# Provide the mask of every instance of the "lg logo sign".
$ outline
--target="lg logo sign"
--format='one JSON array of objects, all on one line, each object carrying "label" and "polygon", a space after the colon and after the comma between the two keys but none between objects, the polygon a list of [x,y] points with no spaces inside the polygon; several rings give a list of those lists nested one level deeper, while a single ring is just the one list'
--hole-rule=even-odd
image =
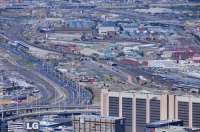
[{"label": "lg logo sign", "polygon": [[39,128],[39,123],[37,122],[27,122],[26,125],[26,129],[29,130],[38,130]]}]

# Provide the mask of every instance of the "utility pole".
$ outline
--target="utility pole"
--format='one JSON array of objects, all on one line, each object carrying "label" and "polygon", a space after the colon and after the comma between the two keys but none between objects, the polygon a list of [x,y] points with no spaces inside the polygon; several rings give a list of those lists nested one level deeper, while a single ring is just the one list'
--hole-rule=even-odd
[{"label": "utility pole", "polygon": [[79,86],[79,95],[80,93],[79,100],[79,106],[81,103],[81,96],[80,87],[80,83]]},{"label": "utility pole", "polygon": [[17,115],[18,113],[18,93],[17,95]]}]

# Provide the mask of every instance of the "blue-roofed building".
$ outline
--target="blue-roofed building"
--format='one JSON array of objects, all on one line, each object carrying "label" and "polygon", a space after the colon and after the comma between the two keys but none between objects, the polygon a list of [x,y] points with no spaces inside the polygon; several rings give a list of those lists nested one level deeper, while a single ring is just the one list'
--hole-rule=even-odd
[{"label": "blue-roofed building", "polygon": [[102,21],[99,25],[103,27],[116,27],[115,23],[107,21],[103,22]]},{"label": "blue-roofed building", "polygon": [[68,25],[69,23],[69,28],[91,28],[92,24],[91,26],[91,22],[85,21],[79,21],[73,20],[69,20]]},{"label": "blue-roofed building", "polygon": [[130,24],[126,23],[122,23],[121,25],[124,31],[130,31],[128,32],[133,31],[139,30],[138,29],[138,25],[137,25],[133,23]]}]

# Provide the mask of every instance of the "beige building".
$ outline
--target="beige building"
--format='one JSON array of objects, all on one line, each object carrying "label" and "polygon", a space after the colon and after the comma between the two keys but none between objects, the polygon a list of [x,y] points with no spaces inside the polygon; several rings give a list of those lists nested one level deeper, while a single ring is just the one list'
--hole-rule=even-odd
[{"label": "beige building", "polygon": [[109,91],[106,89],[102,89],[101,94],[101,115],[104,116],[114,116],[125,117],[126,119],[125,125],[126,127],[126,131],[137,132],[144,131],[146,123],[162,120],[169,119],[180,119],[184,121],[184,126],[191,127],[200,127],[200,115],[199,111],[200,107],[200,97],[191,96],[187,95],[176,95],[172,94],[160,93],[141,92],[128,92],[130,91],[122,92],[117,92]]},{"label": "beige building", "polygon": [[73,128],[73,132],[125,132],[125,127],[124,122],[125,124],[125,118],[105,116],[93,115],[76,115],[78,116],[73,116],[72,119]]}]

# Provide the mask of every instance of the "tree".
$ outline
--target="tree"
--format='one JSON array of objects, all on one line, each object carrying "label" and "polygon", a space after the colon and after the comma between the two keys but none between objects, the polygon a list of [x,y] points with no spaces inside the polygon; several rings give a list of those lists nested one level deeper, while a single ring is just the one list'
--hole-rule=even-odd
[{"label": "tree", "polygon": [[140,52],[140,56],[144,57],[144,52]]},{"label": "tree", "polygon": [[120,55],[118,56],[124,56],[126,55],[122,52],[118,54]]}]

